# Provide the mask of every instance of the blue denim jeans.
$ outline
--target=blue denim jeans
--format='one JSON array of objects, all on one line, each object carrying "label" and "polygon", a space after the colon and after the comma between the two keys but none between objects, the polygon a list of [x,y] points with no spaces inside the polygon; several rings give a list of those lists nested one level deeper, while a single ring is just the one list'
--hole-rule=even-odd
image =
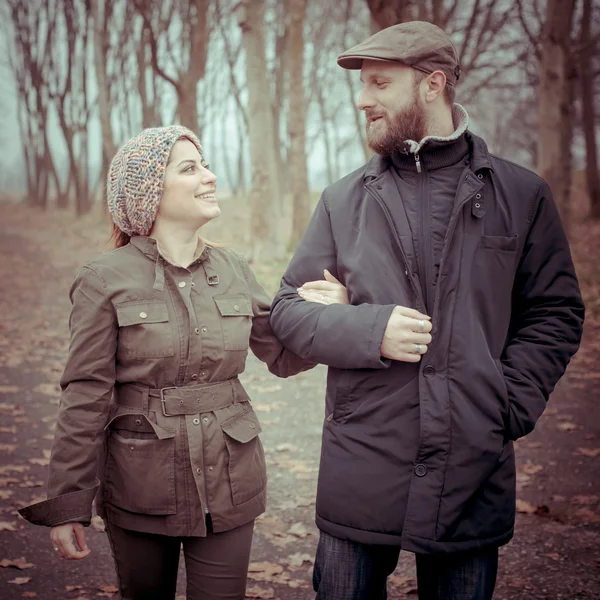
[{"label": "blue denim jeans", "polygon": [[[388,577],[396,568],[400,550],[397,546],[368,545],[336,538],[321,531],[316,557],[313,578],[313,587],[317,593],[316,600],[387,600],[386,586]],[[491,600],[495,585],[498,562],[498,548],[488,548],[481,550],[448,554],[416,555],[417,576],[419,600]]]}]

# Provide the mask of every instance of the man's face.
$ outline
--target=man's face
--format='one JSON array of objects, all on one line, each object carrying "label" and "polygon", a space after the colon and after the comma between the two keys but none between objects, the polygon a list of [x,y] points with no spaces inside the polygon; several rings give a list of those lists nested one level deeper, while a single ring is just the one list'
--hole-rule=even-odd
[{"label": "man's face", "polygon": [[419,93],[419,86],[415,84],[415,71],[411,68],[398,63],[370,60],[362,60],[361,79],[363,86],[358,99],[358,108],[365,111],[367,122],[366,128],[368,144],[373,151],[384,156],[403,149],[405,141],[410,139],[418,142],[427,135],[427,119]]}]

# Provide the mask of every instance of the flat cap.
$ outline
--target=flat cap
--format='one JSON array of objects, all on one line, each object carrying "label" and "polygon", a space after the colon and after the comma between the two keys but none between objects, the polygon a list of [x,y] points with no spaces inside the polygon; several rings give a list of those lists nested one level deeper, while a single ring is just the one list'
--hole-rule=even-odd
[{"label": "flat cap", "polygon": [[412,21],[399,24],[383,29],[359,44],[342,53],[337,60],[338,64],[345,69],[361,69],[363,59],[398,62],[429,74],[437,70],[441,71],[446,75],[447,83],[454,86],[460,75],[460,68],[458,55],[450,39],[443,30],[429,22],[421,21]]}]

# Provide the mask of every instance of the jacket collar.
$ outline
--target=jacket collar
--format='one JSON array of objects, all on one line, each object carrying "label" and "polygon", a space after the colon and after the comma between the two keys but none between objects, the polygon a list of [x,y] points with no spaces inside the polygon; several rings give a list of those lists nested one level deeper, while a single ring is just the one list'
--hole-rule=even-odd
[{"label": "jacket collar", "polygon": [[[493,169],[488,148],[484,140],[478,136],[467,130],[463,135],[464,140],[467,141],[470,164],[472,171],[478,173],[484,170],[493,171]],[[390,168],[393,163],[389,157],[385,157],[376,154],[365,166],[364,179],[368,180],[377,177]],[[408,157],[413,165],[416,171],[416,167],[413,157]]]}]

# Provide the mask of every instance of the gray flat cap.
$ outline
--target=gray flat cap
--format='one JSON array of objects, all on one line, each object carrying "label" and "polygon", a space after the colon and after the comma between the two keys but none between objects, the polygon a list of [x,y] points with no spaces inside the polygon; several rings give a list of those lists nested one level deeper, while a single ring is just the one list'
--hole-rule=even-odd
[{"label": "gray flat cap", "polygon": [[419,21],[412,21],[395,25],[382,30],[357,45],[342,53],[337,60],[338,64],[345,69],[361,69],[363,59],[380,60],[401,63],[429,74],[439,69],[445,74],[449,85],[455,85],[460,75],[460,67],[457,53],[450,39],[443,30],[429,22]]}]

